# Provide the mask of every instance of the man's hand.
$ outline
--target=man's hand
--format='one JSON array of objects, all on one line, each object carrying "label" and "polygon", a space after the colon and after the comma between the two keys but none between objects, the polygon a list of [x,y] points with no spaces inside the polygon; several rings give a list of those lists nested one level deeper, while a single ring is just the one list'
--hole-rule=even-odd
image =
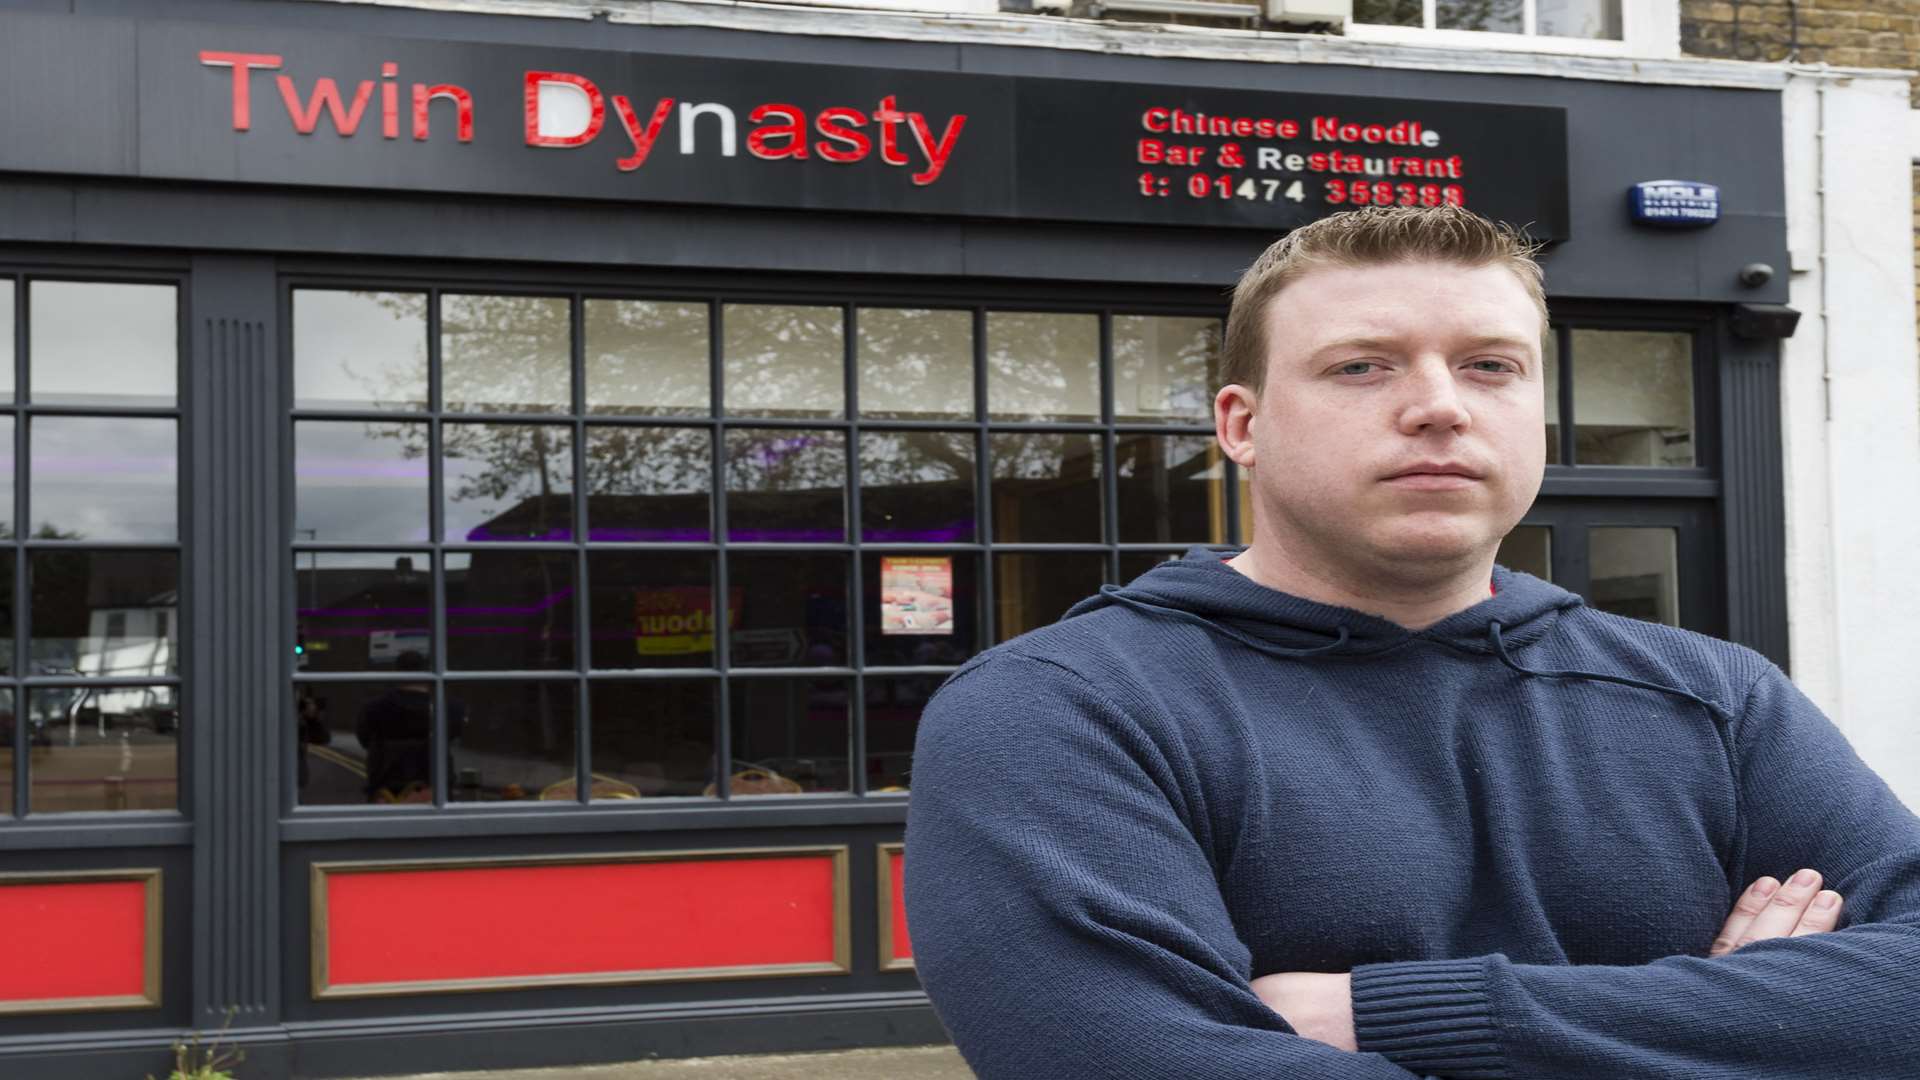
[{"label": "man's hand", "polygon": [[1711,946],[1709,957],[1720,957],[1757,941],[1789,936],[1800,936],[1831,931],[1837,927],[1844,901],[1837,892],[1820,889],[1822,875],[1811,869],[1801,869],[1783,884],[1770,877],[1758,878],[1742,895]]},{"label": "man's hand", "polygon": [[1262,1000],[1283,1017],[1299,1036],[1350,1052],[1358,1051],[1351,1004],[1351,979],[1348,973],[1335,974],[1292,972],[1264,976],[1252,980],[1251,987]]}]

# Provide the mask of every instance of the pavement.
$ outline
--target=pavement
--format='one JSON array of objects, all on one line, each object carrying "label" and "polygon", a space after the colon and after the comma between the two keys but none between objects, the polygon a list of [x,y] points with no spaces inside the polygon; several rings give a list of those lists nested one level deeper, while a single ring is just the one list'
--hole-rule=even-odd
[{"label": "pavement", "polygon": [[884,1048],[798,1054],[728,1056],[544,1069],[422,1074],[408,1077],[386,1077],[379,1080],[973,1080],[973,1075],[952,1046]]}]

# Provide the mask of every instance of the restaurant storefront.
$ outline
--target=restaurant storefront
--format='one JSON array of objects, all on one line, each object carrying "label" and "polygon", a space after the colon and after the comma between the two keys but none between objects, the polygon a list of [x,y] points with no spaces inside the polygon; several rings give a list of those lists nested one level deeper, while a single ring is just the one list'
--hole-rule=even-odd
[{"label": "restaurant storefront", "polygon": [[[1615,611],[1730,637],[1787,662],[1778,340],[1790,330],[1779,91],[1318,64],[1256,64],[310,4],[204,2],[153,15],[45,15],[0,2],[0,446],[11,447],[0,575],[11,623],[0,690],[0,1075],[100,1077],[159,1071],[179,1030],[230,1027],[255,1076],[321,1076],[942,1040],[914,977],[898,892],[915,723],[926,697],[965,659],[1192,545],[1245,537],[1239,479],[1212,442],[1210,408],[1227,286],[1275,234],[1351,205],[1463,203],[1545,239],[1553,335],[1546,487],[1503,557]],[[1636,183],[1718,184],[1712,224],[1633,220]],[[1697,212],[1704,192],[1650,195]]]}]

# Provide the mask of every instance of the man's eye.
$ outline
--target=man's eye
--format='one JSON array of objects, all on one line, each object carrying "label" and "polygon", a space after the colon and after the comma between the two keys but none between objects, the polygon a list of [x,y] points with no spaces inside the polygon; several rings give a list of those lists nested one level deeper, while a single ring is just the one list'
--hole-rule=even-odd
[{"label": "man's eye", "polygon": [[1376,365],[1370,361],[1356,361],[1342,365],[1339,370],[1339,374],[1350,375],[1365,375]]},{"label": "man's eye", "polygon": [[1490,372],[1507,372],[1513,370],[1512,366],[1506,361],[1494,359],[1483,359],[1472,362],[1474,369]]}]

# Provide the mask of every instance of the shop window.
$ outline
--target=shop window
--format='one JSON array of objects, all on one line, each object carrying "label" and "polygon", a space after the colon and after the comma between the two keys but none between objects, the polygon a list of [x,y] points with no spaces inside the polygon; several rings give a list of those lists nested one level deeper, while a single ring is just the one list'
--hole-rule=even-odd
[{"label": "shop window", "polygon": [[975,415],[973,318],[970,312],[950,310],[863,308],[857,312],[858,390],[861,414],[867,418],[921,420],[972,419]]},{"label": "shop window", "polygon": [[0,540],[0,675],[35,683],[0,687],[0,815],[114,811],[179,810],[180,669],[176,626],[181,572],[179,492],[179,290],[175,284],[0,278],[0,395],[12,402],[0,419]]},{"label": "shop window", "polygon": [[1574,329],[1571,334],[1574,369],[1575,462],[1579,464],[1657,467],[1693,467],[1696,463],[1695,450],[1692,335],[1683,332]]},{"label": "shop window", "polygon": [[990,311],[986,317],[988,414],[993,420],[1087,422],[1101,419],[1099,321],[1094,315]]},{"label": "shop window", "polygon": [[584,302],[586,369],[585,399],[588,412],[645,416],[702,416],[711,413],[711,334],[708,304],[644,300],[588,299]]},{"label": "shop window", "polygon": [[[1218,314],[938,308],[839,301],[772,303],[722,296],[671,299],[550,290],[537,295],[430,284],[387,291],[301,285],[290,290],[294,531],[287,564],[296,597],[289,711],[300,735],[296,803],[308,807],[377,806],[398,813],[458,803],[632,803],[878,794],[908,790],[919,711],[945,676],[988,645],[1051,622],[1106,581],[1235,533],[1234,471],[1214,446],[1210,411],[1222,330]],[[157,533],[139,522],[110,525],[148,547]]]},{"label": "shop window", "polygon": [[1496,559],[1499,564],[1548,581],[1552,581],[1551,528],[1544,526],[1521,525],[1514,528],[1501,542]]},{"label": "shop window", "polygon": [[1588,603],[1597,609],[1672,626],[1679,626],[1678,534],[1673,528],[1627,527],[1594,527],[1589,530],[1590,587],[1587,594]]},{"label": "shop window", "polygon": [[294,291],[292,298],[293,367],[295,407],[306,409],[425,409],[428,397],[427,296],[421,293],[303,289]]}]

